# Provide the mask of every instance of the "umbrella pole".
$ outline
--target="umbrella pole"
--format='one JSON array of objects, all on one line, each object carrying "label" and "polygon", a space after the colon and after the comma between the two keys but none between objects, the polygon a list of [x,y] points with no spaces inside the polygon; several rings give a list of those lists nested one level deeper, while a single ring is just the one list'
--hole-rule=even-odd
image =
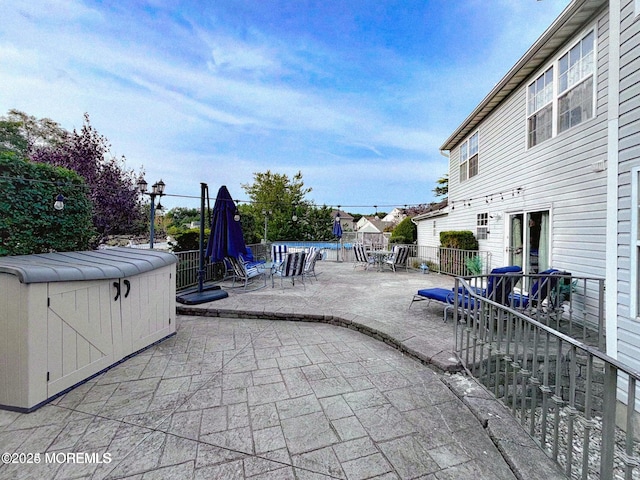
[{"label": "umbrella pole", "polygon": [[208,187],[206,183],[201,183],[201,196],[200,219],[199,247],[199,259],[198,282],[198,292],[202,292],[204,287],[204,255],[205,257],[204,248],[204,231],[205,217],[204,213],[205,201],[205,192],[207,191]]}]

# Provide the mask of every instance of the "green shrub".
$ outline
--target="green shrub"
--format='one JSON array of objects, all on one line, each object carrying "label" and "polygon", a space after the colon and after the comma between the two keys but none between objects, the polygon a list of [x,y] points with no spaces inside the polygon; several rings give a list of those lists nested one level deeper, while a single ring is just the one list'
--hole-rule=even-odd
[{"label": "green shrub", "polygon": [[478,242],[472,231],[444,231],[440,233],[440,243],[442,248],[450,248],[464,250],[478,250]]},{"label": "green shrub", "polygon": [[[92,205],[87,196],[88,190],[82,178],[75,172],[59,167],[20,160],[13,152],[0,152],[0,189],[2,196],[0,203],[0,255],[16,255],[66,251],[87,250],[96,237],[96,233],[92,223]],[[54,209],[53,204],[59,194],[64,195],[64,209],[59,211]]]},{"label": "green shrub", "polygon": [[406,237],[402,236],[392,236],[391,238],[390,236],[389,243],[392,244],[407,244],[407,240]]},{"label": "green shrub", "polygon": [[[170,246],[173,252],[177,252],[199,250],[199,229],[191,229],[178,234],[174,237],[176,242],[170,242]],[[208,238],[209,233],[208,228],[205,232],[205,239],[204,237],[205,249]]]},{"label": "green shrub", "polygon": [[412,222],[410,217],[405,217],[394,229],[391,238],[392,239],[395,237],[401,237],[405,239],[402,243],[397,241],[392,243],[400,243],[411,244],[415,242],[417,238],[417,226]]}]

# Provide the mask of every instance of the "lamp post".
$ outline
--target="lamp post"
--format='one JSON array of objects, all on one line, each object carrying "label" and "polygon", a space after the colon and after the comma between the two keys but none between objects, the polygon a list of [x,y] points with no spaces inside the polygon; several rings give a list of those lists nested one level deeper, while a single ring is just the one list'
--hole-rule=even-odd
[{"label": "lamp post", "polygon": [[[147,183],[142,176],[137,183],[140,194],[149,196],[151,201],[150,206],[150,249],[153,249],[154,245],[155,227],[155,212],[156,208],[161,209],[162,207],[160,199],[164,194],[165,183],[161,180],[153,184],[151,192],[147,192]],[[155,200],[156,196],[160,197],[157,206],[155,204]]]},{"label": "lamp post", "polygon": [[272,214],[272,212],[271,210],[267,211],[268,210],[262,210],[262,214],[263,214],[265,219],[264,224],[264,242],[266,245],[267,241],[267,236],[268,220],[268,216]]}]

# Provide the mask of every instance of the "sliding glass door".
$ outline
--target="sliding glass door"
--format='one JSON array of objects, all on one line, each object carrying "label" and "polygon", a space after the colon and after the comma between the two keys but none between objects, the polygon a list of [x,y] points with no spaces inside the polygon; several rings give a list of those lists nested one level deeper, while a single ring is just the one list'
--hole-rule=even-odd
[{"label": "sliding glass door", "polygon": [[525,274],[534,274],[548,269],[550,260],[549,210],[526,212],[510,214],[509,219],[509,234],[507,250],[509,264],[521,266]]}]

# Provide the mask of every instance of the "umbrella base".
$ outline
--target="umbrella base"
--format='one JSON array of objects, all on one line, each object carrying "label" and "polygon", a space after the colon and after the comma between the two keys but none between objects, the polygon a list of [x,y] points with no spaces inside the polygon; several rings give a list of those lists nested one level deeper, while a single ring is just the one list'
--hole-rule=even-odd
[{"label": "umbrella base", "polygon": [[197,287],[180,292],[176,297],[176,301],[181,304],[192,305],[200,304],[226,298],[228,297],[228,293],[220,288],[220,286],[210,286],[208,287],[204,287],[202,291],[198,291]]}]

